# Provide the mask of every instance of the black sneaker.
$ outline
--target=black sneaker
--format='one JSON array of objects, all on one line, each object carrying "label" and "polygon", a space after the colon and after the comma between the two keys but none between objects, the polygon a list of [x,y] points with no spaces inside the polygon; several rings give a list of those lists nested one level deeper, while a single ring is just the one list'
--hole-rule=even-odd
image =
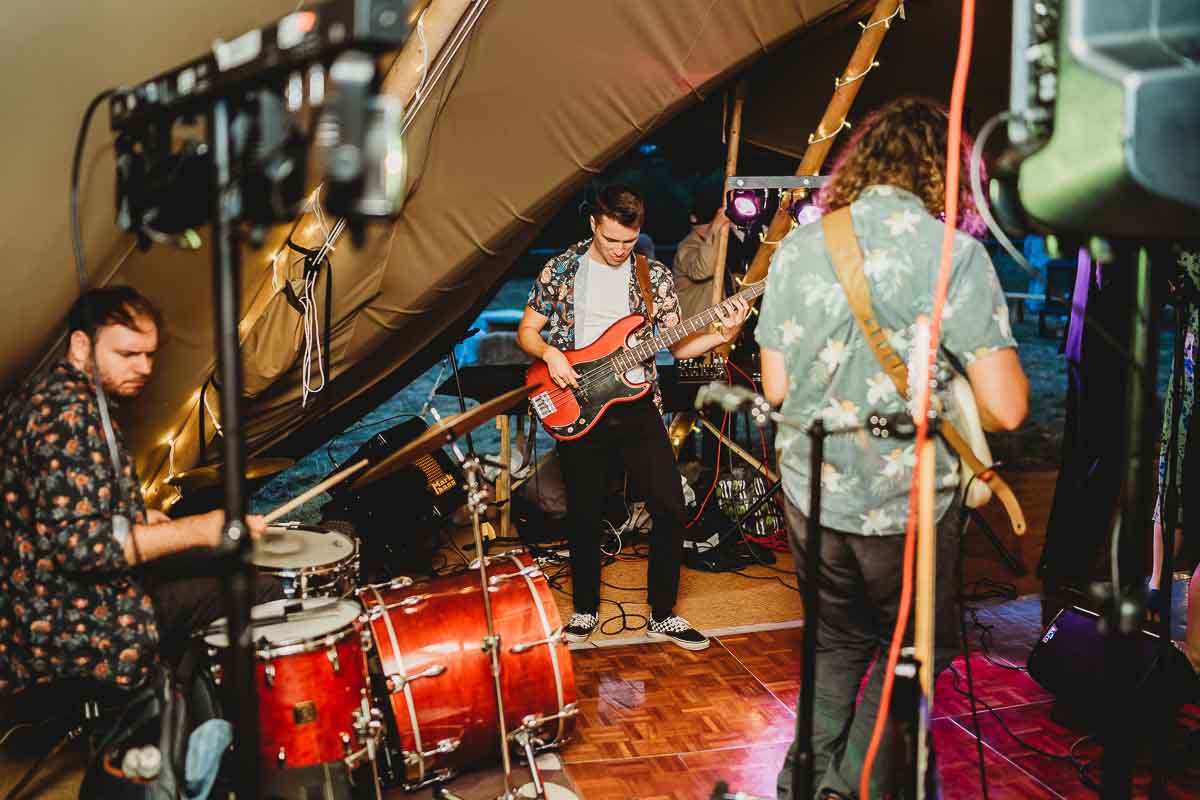
[{"label": "black sneaker", "polygon": [[709,647],[710,643],[709,639],[700,632],[692,627],[686,620],[678,616],[669,616],[662,620],[651,619],[647,628],[647,633],[650,638],[665,641],[670,641],[685,649],[695,651],[703,650]]},{"label": "black sneaker", "polygon": [[563,629],[563,638],[568,642],[581,642],[587,640],[598,624],[598,616],[594,613],[574,613],[569,623]]}]

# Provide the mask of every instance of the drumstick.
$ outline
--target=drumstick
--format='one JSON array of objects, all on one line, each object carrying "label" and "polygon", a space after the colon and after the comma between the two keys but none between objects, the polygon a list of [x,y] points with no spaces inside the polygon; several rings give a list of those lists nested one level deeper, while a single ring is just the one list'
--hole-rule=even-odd
[{"label": "drumstick", "polygon": [[369,462],[366,458],[332,475],[311,488],[268,513],[265,517],[265,522],[270,523],[308,501],[367,466]]}]

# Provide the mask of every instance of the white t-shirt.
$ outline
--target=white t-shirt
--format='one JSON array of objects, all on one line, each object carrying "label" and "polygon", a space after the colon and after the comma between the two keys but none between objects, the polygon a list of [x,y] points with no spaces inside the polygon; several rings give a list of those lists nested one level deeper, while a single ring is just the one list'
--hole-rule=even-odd
[{"label": "white t-shirt", "polygon": [[576,349],[592,343],[610,326],[618,320],[630,314],[629,299],[629,284],[631,276],[631,267],[629,261],[616,268],[585,255],[583,267],[587,269],[586,286],[587,298],[576,298],[577,310],[583,312],[581,335],[577,336]]},{"label": "white t-shirt", "polygon": [[[612,267],[585,255],[579,269],[588,271],[582,284],[586,292],[586,298],[576,294],[576,350],[592,343],[614,323],[630,314],[629,287],[631,276],[631,263],[628,259],[619,267]],[[627,380],[637,383],[645,380],[644,367],[637,366],[625,373]],[[581,285],[577,278],[576,289]]]}]

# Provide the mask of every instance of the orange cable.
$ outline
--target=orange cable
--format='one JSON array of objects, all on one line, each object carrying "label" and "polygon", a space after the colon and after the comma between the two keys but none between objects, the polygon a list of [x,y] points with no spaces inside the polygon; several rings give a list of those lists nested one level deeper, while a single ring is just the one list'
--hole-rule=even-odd
[{"label": "orange cable", "polygon": [[[939,342],[942,313],[948,289],[958,211],[958,193],[960,181],[962,122],[966,84],[969,75],[974,23],[975,0],[963,0],[959,45],[951,96],[947,152],[947,171],[945,185],[945,219],[939,272],[935,290],[928,355],[931,375]],[[890,646],[879,708],[859,783],[859,797],[869,798],[871,772],[886,726],[893,686],[894,672],[906,628],[913,594],[912,577],[916,540],[917,514],[917,490],[923,446],[928,437],[928,413],[931,401],[931,388],[927,383],[918,389],[916,456],[909,498],[909,515],[907,523],[901,595],[896,625]]]}]

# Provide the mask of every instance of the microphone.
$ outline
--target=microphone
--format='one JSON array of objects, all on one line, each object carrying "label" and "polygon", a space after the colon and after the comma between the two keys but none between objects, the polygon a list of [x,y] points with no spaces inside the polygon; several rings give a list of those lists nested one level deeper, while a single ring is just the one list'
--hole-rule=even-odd
[{"label": "microphone", "polygon": [[764,427],[772,412],[770,404],[761,396],[748,389],[719,382],[712,382],[703,386],[698,390],[694,408],[701,409],[708,406],[718,406],[726,412],[749,411],[756,425]]}]

